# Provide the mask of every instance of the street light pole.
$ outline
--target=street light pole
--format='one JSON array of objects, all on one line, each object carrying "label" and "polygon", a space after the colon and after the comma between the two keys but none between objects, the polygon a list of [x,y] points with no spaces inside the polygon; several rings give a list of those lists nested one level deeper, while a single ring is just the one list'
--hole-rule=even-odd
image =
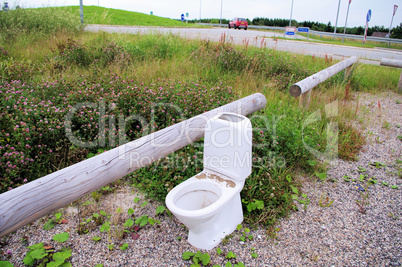
[{"label": "street light pole", "polygon": [[348,16],[349,12],[350,4],[352,0],[349,0],[348,9],[347,8],[347,13],[346,17],[344,30],[342,38],[342,43],[344,43],[344,39],[346,31]]},{"label": "street light pole", "polygon": [[201,22],[201,0],[200,1],[200,24]]},{"label": "street light pole", "polygon": [[339,0],[337,13],[335,25],[334,34],[336,34],[337,26],[338,19],[339,15],[340,6],[341,2],[341,0]]},{"label": "street light pole", "polygon": [[222,22],[222,10],[223,4],[223,0],[221,0],[221,8],[220,21],[220,25]]},{"label": "street light pole", "polygon": [[83,0],[80,0],[80,14],[81,22],[83,25],[84,21],[83,8]]},{"label": "street light pole", "polygon": [[292,0],[291,11],[290,15],[289,28],[291,26],[292,16],[293,6],[294,0]]}]

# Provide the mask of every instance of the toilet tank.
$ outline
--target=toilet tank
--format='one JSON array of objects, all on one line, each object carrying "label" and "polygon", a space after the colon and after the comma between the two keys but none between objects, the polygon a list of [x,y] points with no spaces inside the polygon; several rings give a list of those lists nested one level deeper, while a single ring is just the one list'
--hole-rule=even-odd
[{"label": "toilet tank", "polygon": [[221,173],[239,182],[244,182],[247,177],[251,174],[252,160],[252,126],[250,121],[247,117],[234,113],[224,112],[217,115],[208,120],[206,124],[204,139],[204,152],[203,161],[204,169],[207,169]]}]

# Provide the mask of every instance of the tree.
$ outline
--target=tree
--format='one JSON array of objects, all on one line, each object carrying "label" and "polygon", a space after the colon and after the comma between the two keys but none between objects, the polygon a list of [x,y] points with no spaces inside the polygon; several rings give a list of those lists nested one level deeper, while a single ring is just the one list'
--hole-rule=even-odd
[{"label": "tree", "polygon": [[391,34],[391,38],[395,38],[402,39],[402,22],[401,24],[393,29],[392,28]]}]

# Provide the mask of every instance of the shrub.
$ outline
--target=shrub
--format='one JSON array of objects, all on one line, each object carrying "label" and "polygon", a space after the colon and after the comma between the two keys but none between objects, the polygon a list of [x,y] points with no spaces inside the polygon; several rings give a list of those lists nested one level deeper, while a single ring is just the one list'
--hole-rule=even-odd
[{"label": "shrub", "polygon": [[92,66],[105,67],[111,64],[116,63],[120,65],[120,66],[128,64],[131,60],[129,56],[122,47],[117,46],[117,44],[111,41],[107,40],[96,39],[85,45],[78,41],[71,39],[67,39],[67,41],[58,43],[57,47],[58,49],[58,54],[55,58],[57,68],[65,68],[66,66],[73,65],[84,67]]}]

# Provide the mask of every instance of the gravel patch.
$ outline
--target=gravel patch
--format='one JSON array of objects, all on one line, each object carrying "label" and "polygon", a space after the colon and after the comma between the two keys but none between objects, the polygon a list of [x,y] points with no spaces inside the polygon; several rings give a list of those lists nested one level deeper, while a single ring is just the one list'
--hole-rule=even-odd
[{"label": "gravel patch", "polygon": [[[367,136],[367,143],[359,155],[359,160],[355,162],[340,161],[328,170],[328,181],[324,182],[310,177],[299,177],[303,182],[302,192],[307,195],[310,202],[305,209],[303,205],[298,203],[299,211],[293,213],[287,218],[280,220],[275,238],[269,238],[265,228],[252,229],[250,233],[255,239],[243,242],[239,239],[242,233],[236,230],[231,238],[224,244],[218,245],[224,253],[231,251],[237,255],[235,262],[242,262],[248,266],[402,266],[402,180],[397,173],[402,167],[396,160],[402,160],[402,143],[397,136],[402,136],[402,103],[402,96],[392,93],[385,93],[379,95],[359,94],[360,125]],[[146,215],[160,220],[160,224],[148,225],[139,229],[136,236],[129,235],[118,241],[113,234],[102,233],[99,226],[94,226],[88,234],[80,235],[75,232],[79,225],[77,203],[61,209],[63,216],[69,222],[57,225],[52,230],[42,230],[43,224],[51,218],[55,218],[53,214],[36,221],[1,240],[6,241],[0,247],[2,259],[8,258],[14,266],[24,266],[22,261],[27,252],[27,246],[43,241],[57,249],[68,247],[72,249],[72,256],[69,260],[73,266],[94,266],[99,263],[105,266],[189,266],[191,262],[182,260],[182,252],[198,250],[187,243],[187,231],[176,218],[165,215],[156,216],[155,212],[160,203],[150,200],[148,204],[142,205],[147,199],[135,189],[122,185],[119,189],[102,197],[100,203],[83,206],[79,212],[88,216],[101,209],[114,216],[109,219],[122,226],[128,217],[127,210],[132,207],[136,218]],[[357,187],[361,173],[376,180],[378,184],[370,185],[364,193],[368,195],[364,213],[360,212],[356,200],[362,200],[362,192]],[[202,251],[210,254],[212,264],[225,265],[228,260],[214,250]],[[64,243],[58,243],[52,240],[54,235],[64,231],[69,232],[70,238]],[[116,244],[128,243],[128,249],[122,250],[117,247],[111,251],[106,247],[109,239]],[[333,203],[328,207],[321,207],[319,201],[325,194]],[[95,236],[102,237],[101,241],[95,242],[91,238]],[[119,215],[115,214],[119,206],[124,212]],[[92,198],[86,197],[79,202],[83,203]],[[252,257],[253,247],[258,256]],[[141,199],[137,202],[133,200],[137,197]],[[348,175],[349,182],[343,178]],[[394,190],[391,185],[399,186]],[[382,163],[376,166],[374,162]]]}]

